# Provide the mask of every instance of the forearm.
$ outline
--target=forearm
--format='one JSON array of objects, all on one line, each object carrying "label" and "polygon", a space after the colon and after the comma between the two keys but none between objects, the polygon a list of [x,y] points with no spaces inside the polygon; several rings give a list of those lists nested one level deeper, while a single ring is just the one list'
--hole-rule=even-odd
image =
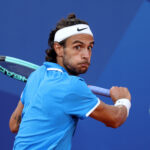
[{"label": "forearm", "polygon": [[21,115],[16,113],[16,112],[15,110],[11,116],[9,123],[9,127],[11,131],[11,132],[16,133],[18,132],[19,127],[21,120]]},{"label": "forearm", "polygon": [[104,117],[102,122],[103,122],[107,125],[105,126],[109,126],[115,128],[116,128],[123,124],[125,121],[127,117],[127,111],[126,107],[122,105],[118,106],[113,106],[105,104],[102,106],[104,107],[103,111],[103,115],[107,117]]},{"label": "forearm", "polygon": [[95,119],[102,122],[107,126],[114,128],[116,128],[123,124],[127,117],[127,110],[125,106],[119,105],[121,106],[116,106],[108,105],[101,101],[100,105],[90,116]]},{"label": "forearm", "polygon": [[9,121],[9,127],[11,131],[11,132],[16,133],[18,132],[19,127],[21,120],[22,112],[23,108],[23,104],[21,102],[20,100],[15,110],[12,114]]},{"label": "forearm", "polygon": [[107,126],[114,128],[116,128],[123,124],[125,121],[128,115],[131,105],[131,97],[130,93],[127,88],[121,87],[112,87],[110,90],[110,95],[114,103],[114,105],[108,105],[101,101],[99,106],[91,113],[90,117],[91,117],[97,120],[102,122]]}]

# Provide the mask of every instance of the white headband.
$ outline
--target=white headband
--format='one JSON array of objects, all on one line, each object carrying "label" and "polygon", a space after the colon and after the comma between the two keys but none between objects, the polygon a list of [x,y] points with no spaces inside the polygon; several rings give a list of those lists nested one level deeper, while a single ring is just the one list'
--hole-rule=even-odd
[{"label": "white headband", "polygon": [[59,30],[55,33],[54,42],[60,42],[71,36],[79,34],[88,34],[92,36],[94,35],[92,33],[89,26],[85,24],[76,24],[78,25],[74,25],[67,27],[65,27]]}]

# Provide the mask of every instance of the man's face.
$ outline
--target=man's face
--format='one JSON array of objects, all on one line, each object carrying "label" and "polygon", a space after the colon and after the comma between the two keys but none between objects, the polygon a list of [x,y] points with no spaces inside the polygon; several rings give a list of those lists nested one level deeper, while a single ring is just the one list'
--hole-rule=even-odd
[{"label": "man's face", "polygon": [[84,73],[87,71],[90,64],[92,51],[93,46],[94,42],[93,37],[91,35],[85,34],[78,34],[80,35],[75,35],[71,37],[66,40],[66,44],[64,49],[63,62],[64,67],[65,67],[70,74],[76,75]]}]

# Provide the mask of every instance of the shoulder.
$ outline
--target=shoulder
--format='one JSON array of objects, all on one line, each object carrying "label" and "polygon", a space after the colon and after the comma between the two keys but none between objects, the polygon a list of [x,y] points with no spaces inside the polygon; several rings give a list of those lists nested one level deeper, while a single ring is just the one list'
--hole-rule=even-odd
[{"label": "shoulder", "polygon": [[72,87],[78,87],[83,85],[87,85],[84,79],[80,77],[76,76],[70,76],[69,78],[69,82],[75,86]]},{"label": "shoulder", "polygon": [[73,93],[78,93],[76,94],[82,93],[86,93],[91,92],[86,83],[84,79],[80,77],[72,76],[70,79],[70,90],[71,88],[70,92]]},{"label": "shoulder", "polygon": [[39,76],[43,74],[45,71],[46,70],[44,65],[41,66],[37,69],[31,73],[28,79],[30,79],[31,77],[31,79],[35,77],[35,76]]}]

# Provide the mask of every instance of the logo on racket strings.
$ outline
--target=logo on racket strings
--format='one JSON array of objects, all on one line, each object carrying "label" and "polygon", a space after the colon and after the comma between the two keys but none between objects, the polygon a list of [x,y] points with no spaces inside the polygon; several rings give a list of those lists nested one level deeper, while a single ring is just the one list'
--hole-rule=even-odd
[{"label": "logo on racket strings", "polygon": [[0,72],[1,72],[9,76],[10,77],[14,78],[21,81],[26,82],[27,80],[27,78],[23,76],[10,71],[6,69],[1,66],[0,67]]}]

